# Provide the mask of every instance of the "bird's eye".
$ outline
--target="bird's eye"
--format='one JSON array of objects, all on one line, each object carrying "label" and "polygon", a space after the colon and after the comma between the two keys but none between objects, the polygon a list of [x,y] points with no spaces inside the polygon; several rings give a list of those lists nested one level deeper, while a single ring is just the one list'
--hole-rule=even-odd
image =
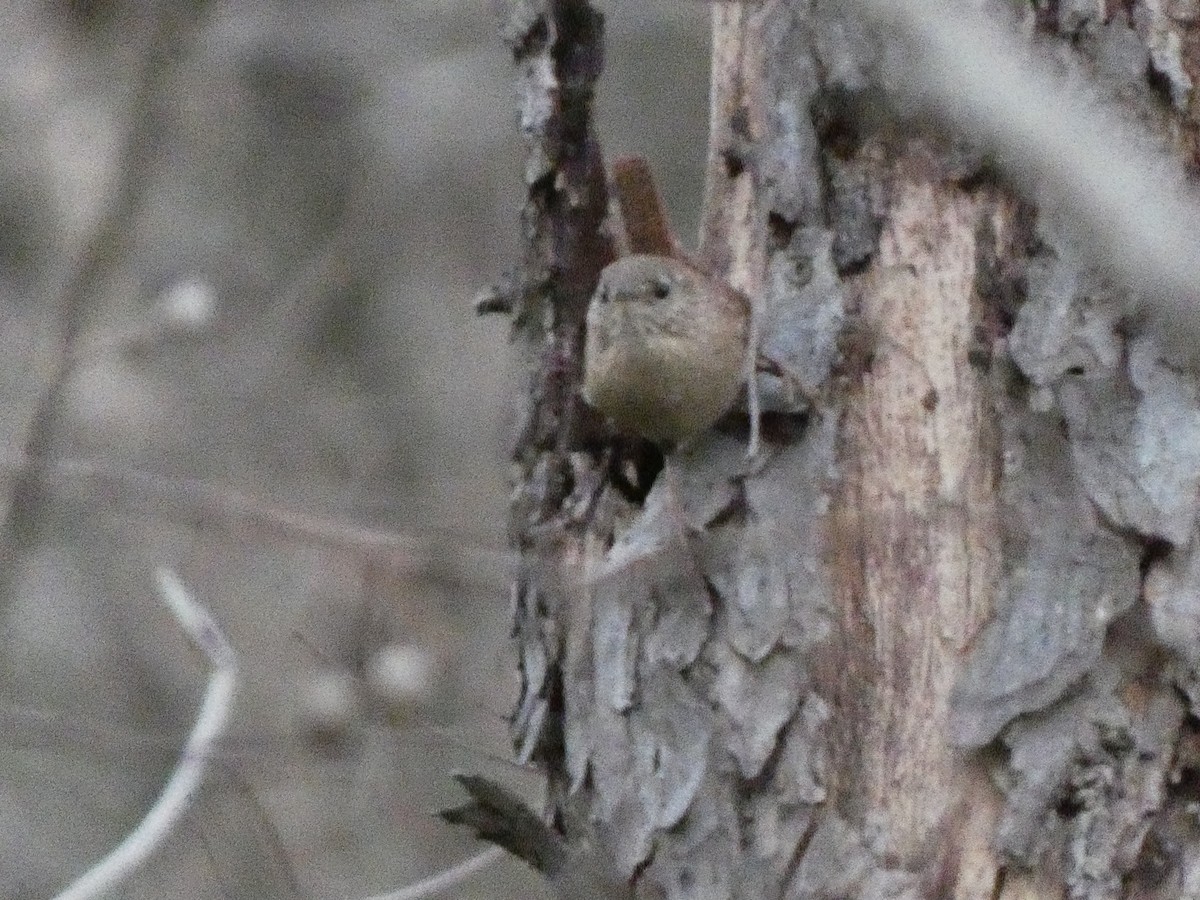
[{"label": "bird's eye", "polygon": [[600,304],[606,304],[610,298],[606,286],[601,283],[596,292],[596,301]]},{"label": "bird's eye", "polygon": [[664,299],[669,296],[671,288],[671,284],[668,279],[660,277],[653,282],[652,289],[652,294],[657,299]]}]

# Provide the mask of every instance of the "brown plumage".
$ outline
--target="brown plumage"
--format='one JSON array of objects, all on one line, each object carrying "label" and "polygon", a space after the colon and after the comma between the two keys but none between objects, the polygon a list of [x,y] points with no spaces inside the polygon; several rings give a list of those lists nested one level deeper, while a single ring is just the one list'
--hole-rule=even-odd
[{"label": "brown plumage", "polygon": [[744,296],[685,262],[662,256],[638,254],[621,258],[604,269],[588,309],[583,396],[588,403],[612,419],[620,430],[641,435],[669,447],[693,437],[708,429],[734,403],[746,373],[747,348],[751,329],[751,307]]}]

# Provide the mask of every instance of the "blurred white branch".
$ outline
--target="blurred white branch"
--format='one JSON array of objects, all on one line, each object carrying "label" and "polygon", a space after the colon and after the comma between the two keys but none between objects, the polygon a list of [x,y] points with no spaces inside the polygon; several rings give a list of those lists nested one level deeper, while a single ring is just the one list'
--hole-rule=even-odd
[{"label": "blurred white branch", "polygon": [[138,826],[106,857],[58,896],[55,900],[85,900],[103,895],[135,871],[171,830],[194,799],[216,745],[225,730],[236,688],[237,661],[233,649],[209,613],[192,598],[177,577],[167,569],[160,569],[157,574],[160,592],[182,628],[191,640],[208,658],[212,671],[202,706],[175,769],[156,802]]},{"label": "blurred white branch", "polygon": [[1167,147],[1114,104],[1104,100],[1096,87],[1062,77],[1048,58],[1032,49],[1013,27],[985,13],[977,3],[936,0],[856,0],[858,8],[890,37],[903,36],[903,47],[888,55],[888,73],[912,95],[995,155],[1007,174],[1024,187],[1060,236],[1066,237],[1083,261],[1107,271],[1130,289],[1171,314],[1171,326],[1200,336],[1200,197]]},{"label": "blurred white branch", "polygon": [[485,869],[506,854],[500,847],[492,847],[457,865],[416,883],[389,893],[365,898],[365,900],[418,900],[438,894],[457,886],[468,878]]}]

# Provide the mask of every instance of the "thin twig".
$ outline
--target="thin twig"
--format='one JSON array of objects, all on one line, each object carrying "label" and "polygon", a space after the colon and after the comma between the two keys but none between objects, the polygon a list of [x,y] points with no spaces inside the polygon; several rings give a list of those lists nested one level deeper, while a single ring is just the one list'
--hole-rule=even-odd
[{"label": "thin twig", "polygon": [[223,734],[236,689],[237,662],[235,652],[209,613],[192,598],[173,572],[161,568],[157,573],[160,593],[189,639],[208,657],[212,670],[206,693],[194,726],[173,772],[158,799],[138,826],[107,856],[58,896],[55,900],[84,900],[100,896],[120,883],[137,869],[170,832],[181,816],[190,806],[203,778],[215,746]]},{"label": "thin twig", "polygon": [[389,893],[365,898],[365,900],[418,900],[438,894],[455,887],[468,878],[492,865],[506,853],[502,848],[492,847],[465,861],[421,881]]},{"label": "thin twig", "polygon": [[9,563],[0,569],[0,600],[7,599],[15,564],[34,540],[46,497],[40,467],[46,465],[55,436],[61,428],[62,399],[74,369],[76,347],[96,291],[127,256],[135,221],[142,208],[167,129],[165,125],[174,108],[163,98],[173,81],[171,75],[182,47],[201,17],[206,4],[164,2],[136,11],[135,40],[140,41],[140,60],[127,113],[120,168],[111,200],[63,281],[53,302],[56,308],[57,352],[46,368],[44,387],[30,418],[23,449],[30,466],[14,478],[0,534],[0,555]]},{"label": "thin twig", "polygon": [[248,492],[226,483],[192,477],[163,475],[96,459],[70,458],[34,462],[22,454],[0,452],[0,471],[32,471],[47,487],[92,490],[103,497],[106,510],[120,509],[162,520],[194,524],[210,521],[226,530],[248,527],[287,539],[358,553],[415,573],[427,570],[431,564],[450,565],[457,578],[491,583],[491,573],[508,572],[514,561],[512,553],[475,544],[461,533],[426,529],[418,533],[356,523],[335,515],[319,515],[279,504],[260,494]]}]

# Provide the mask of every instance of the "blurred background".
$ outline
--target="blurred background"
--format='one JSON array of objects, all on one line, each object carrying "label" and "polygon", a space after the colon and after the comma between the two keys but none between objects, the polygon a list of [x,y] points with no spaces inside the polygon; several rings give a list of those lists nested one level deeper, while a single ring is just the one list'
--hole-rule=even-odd
[{"label": "blurred background", "polygon": [[[509,57],[489,0],[161,2],[157,0],[3,0],[0,36],[0,418],[7,518],[0,584],[3,689],[0,698],[0,898],[48,898],[108,851],[143,815],[166,779],[199,706],[208,672],[155,593],[154,568],[170,566],[223,626],[240,656],[242,675],[232,724],[198,801],[168,842],[122,890],[121,897],[353,898],[397,888],[482,849],[430,813],[460,801],[450,769],[485,771],[536,799],[537,779],[510,766],[505,721],[517,682],[508,640],[506,505],[511,409],[522,382],[503,317],[474,318],[470,298],[517,261],[522,159]],[[596,110],[607,152],[649,155],[681,235],[690,242],[699,213],[707,124],[707,8],[694,0],[608,0],[608,59]],[[506,862],[451,894],[466,897],[526,896],[542,889],[519,864]]]}]

